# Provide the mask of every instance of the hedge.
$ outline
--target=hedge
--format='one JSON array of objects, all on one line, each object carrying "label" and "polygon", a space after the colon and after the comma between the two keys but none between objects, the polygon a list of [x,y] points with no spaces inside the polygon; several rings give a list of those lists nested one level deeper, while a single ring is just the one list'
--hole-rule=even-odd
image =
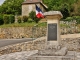
[{"label": "hedge", "polygon": [[9,15],[9,23],[14,23],[15,22],[15,18],[14,15]]},{"label": "hedge", "polygon": [[4,24],[9,24],[9,15],[4,15],[3,18]]},{"label": "hedge", "polygon": [[17,17],[18,21],[18,23],[21,23],[22,21],[22,17],[18,16],[20,17]]},{"label": "hedge", "polygon": [[23,22],[27,22],[28,21],[28,17],[27,16],[23,16],[23,18],[22,16]]},{"label": "hedge", "polygon": [[4,24],[14,23],[15,22],[15,18],[14,15],[4,15],[3,18]]}]

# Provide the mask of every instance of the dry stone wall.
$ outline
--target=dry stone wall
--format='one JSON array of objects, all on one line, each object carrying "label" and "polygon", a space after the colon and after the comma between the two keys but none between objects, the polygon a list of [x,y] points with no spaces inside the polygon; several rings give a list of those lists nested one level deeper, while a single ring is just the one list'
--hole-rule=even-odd
[{"label": "dry stone wall", "polygon": [[[11,27],[7,28],[0,28],[0,39],[12,39],[25,38],[37,38],[41,37],[46,36],[47,28],[45,27]],[[64,32],[61,28],[61,33],[64,33],[65,29]],[[71,32],[73,30],[72,28]],[[70,34],[69,32],[68,34]],[[66,31],[67,31],[67,30],[66,29]],[[74,34],[75,34],[75,33],[74,32]]]},{"label": "dry stone wall", "polygon": [[[0,55],[2,55],[11,53],[25,51],[36,50],[40,50],[45,49],[47,45],[46,44],[47,40],[46,42],[46,37],[42,37],[40,38],[39,38],[33,41],[25,42],[16,44],[3,47],[0,48]],[[65,47],[63,46],[67,47],[69,51],[75,51],[80,52],[80,38],[64,38],[66,39],[62,39],[61,42],[61,47]]]},{"label": "dry stone wall", "polygon": [[38,27],[39,28],[33,27],[35,28],[31,27],[12,27],[8,28],[0,28],[0,39],[9,39],[22,38],[30,38],[34,37],[35,38],[40,37],[46,35],[46,28],[40,27],[42,28]]},{"label": "dry stone wall", "polygon": [[80,38],[65,38],[67,39],[62,39],[61,42],[62,46],[61,44],[62,47],[65,46],[67,47],[69,51],[76,51],[80,52]]},{"label": "dry stone wall", "polygon": [[3,47],[0,48],[0,55],[8,54],[11,53],[24,51],[37,50],[44,49],[46,40],[45,41],[45,37],[42,37],[33,41],[25,42],[16,44]]},{"label": "dry stone wall", "polygon": [[[9,39],[20,38],[27,38],[36,37],[34,38],[39,37],[47,35],[46,34],[46,28],[42,27],[44,28],[40,27],[42,28],[38,28],[34,30],[33,29],[32,27],[17,27],[13,28],[15,27],[11,27],[9,28],[0,28],[0,39],[4,39],[5,38]],[[33,41],[20,43],[18,44],[11,45],[0,48],[0,55],[7,54],[15,52],[25,51],[30,50],[36,50],[43,49],[45,46],[46,41],[46,37],[41,37],[43,38],[38,38],[38,39]],[[77,38],[62,38],[61,41],[61,45],[62,47],[66,46],[68,49],[68,50],[72,51],[76,51],[80,52],[80,38],[79,37]],[[33,34],[35,35],[32,35]]]}]

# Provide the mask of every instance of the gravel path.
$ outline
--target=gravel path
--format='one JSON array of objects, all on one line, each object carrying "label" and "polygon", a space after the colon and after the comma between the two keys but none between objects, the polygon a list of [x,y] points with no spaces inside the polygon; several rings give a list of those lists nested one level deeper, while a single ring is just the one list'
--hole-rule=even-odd
[{"label": "gravel path", "polygon": [[0,56],[0,60],[27,60],[28,56],[32,55],[38,52],[38,50],[33,50],[35,51],[26,51],[13,53]]}]

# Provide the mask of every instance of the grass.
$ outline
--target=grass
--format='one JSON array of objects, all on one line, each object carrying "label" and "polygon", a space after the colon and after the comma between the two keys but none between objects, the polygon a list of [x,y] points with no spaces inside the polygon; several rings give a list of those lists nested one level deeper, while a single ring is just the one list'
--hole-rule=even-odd
[{"label": "grass", "polygon": [[69,25],[64,24],[60,24],[61,27],[69,27]]},{"label": "grass", "polygon": [[47,23],[37,23],[33,22],[31,23],[25,22],[27,23],[18,23],[8,24],[0,25],[0,28],[13,27],[29,27],[38,26],[43,27],[47,26]]}]

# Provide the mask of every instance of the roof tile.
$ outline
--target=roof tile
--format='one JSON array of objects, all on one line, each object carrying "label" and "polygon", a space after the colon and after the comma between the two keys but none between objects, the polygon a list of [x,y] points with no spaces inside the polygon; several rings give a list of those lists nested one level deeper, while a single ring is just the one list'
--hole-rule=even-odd
[{"label": "roof tile", "polygon": [[24,2],[28,3],[32,3],[41,2],[41,0],[27,0]]}]

